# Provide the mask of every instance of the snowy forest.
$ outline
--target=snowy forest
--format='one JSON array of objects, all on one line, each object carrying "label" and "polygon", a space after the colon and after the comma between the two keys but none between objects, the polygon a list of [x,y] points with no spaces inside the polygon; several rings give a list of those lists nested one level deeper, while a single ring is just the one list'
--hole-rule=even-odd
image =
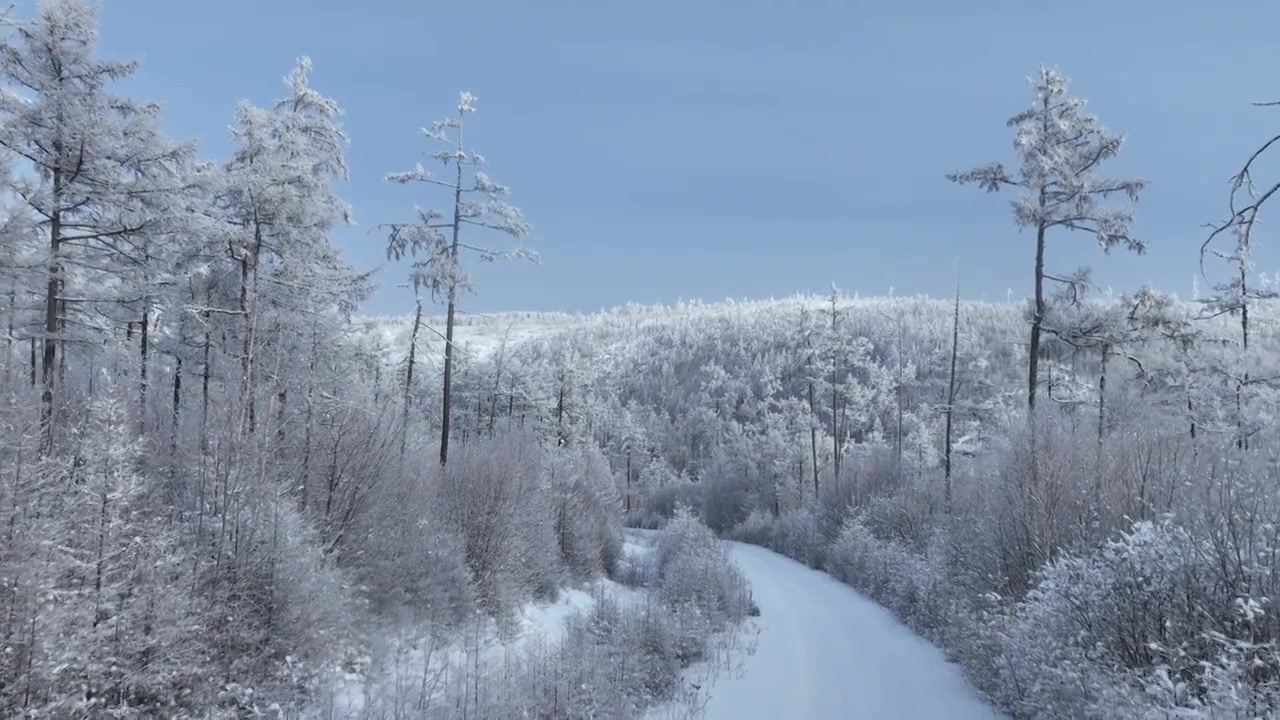
[{"label": "snowy forest", "polygon": [[[341,105],[311,85],[310,59],[287,71],[277,100],[226,108],[234,152],[221,159],[163,133],[160,106],[114,91],[138,65],[97,56],[99,9],[89,0],[41,0],[32,16],[4,15],[0,62],[0,713],[7,717],[627,718],[682,699],[697,713],[689,670],[751,653],[736,631],[759,611],[718,538],[768,547],[854,587],[946,653],[987,701],[1011,718],[1266,718],[1280,716],[1280,618],[1272,604],[1280,583],[1280,371],[1275,290],[1250,262],[1258,219],[1280,184],[1253,178],[1277,137],[1236,163],[1215,225],[1201,230],[1204,296],[1183,299],[1149,287],[1118,295],[1093,286],[1087,270],[1056,267],[1054,246],[1097,242],[1103,253],[1146,250],[1130,227],[1146,182],[1105,172],[1123,144],[1049,66],[1033,73],[1025,110],[1009,119],[1012,148],[975,148],[973,160],[1006,159],[934,178],[1012,217],[1008,229],[1025,240],[1029,301],[1000,303],[961,300],[983,278],[961,273],[954,298],[868,297],[840,290],[773,300],[621,307],[592,314],[466,313],[475,263],[540,261],[524,243],[532,228],[462,130],[481,102],[461,92],[385,180],[420,190],[421,205],[370,223],[389,260],[376,274],[348,265],[330,236],[351,214],[334,187],[348,173]],[[371,316],[360,309],[376,283],[408,284],[418,299],[399,316]],[[494,645],[535,625],[563,621],[556,640]]]}]

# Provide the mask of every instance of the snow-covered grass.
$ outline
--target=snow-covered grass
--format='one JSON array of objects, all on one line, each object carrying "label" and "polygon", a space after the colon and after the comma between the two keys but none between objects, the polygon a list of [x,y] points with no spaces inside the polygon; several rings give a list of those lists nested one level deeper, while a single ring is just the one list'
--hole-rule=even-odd
[{"label": "snow-covered grass", "polygon": [[[355,659],[348,668],[335,670],[329,691],[309,717],[342,718],[401,717],[404,710],[425,711],[456,692],[459,683],[464,688],[476,683],[475,677],[489,678],[496,673],[505,676],[534,657],[550,653],[563,642],[570,619],[591,613],[602,601],[630,605],[640,601],[645,593],[606,578],[562,591],[554,602],[531,602],[518,609],[514,616],[502,622],[483,615],[457,632],[448,635],[433,633],[431,628],[411,625],[387,630],[374,647],[374,652]],[[477,692],[488,692],[477,686]]]},{"label": "snow-covered grass", "polygon": [[[745,615],[743,600],[732,593],[737,575],[719,550],[720,542],[690,519],[671,536],[639,532],[627,533],[619,581],[602,578],[562,592],[556,602],[527,604],[505,623],[483,616],[452,637],[432,633],[430,628],[409,626],[388,630],[373,650],[333,675],[331,687],[305,718],[510,717],[550,707],[552,718],[580,712],[589,717],[635,718],[647,707],[661,702],[667,717],[691,717],[706,696],[699,691],[744,652],[734,624]],[[700,561],[698,577],[689,575],[690,560]]]}]

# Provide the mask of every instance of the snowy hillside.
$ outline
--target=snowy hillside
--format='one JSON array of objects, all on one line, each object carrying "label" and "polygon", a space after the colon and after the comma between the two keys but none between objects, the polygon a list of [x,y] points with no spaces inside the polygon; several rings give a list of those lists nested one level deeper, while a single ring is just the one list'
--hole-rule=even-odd
[{"label": "snowy hillside", "polygon": [[[631,304],[580,314],[511,311],[479,314],[459,314],[455,331],[456,343],[475,361],[486,361],[504,344],[513,349],[526,344],[558,338],[591,338],[590,342],[607,345],[630,343],[664,328],[683,326],[786,323],[800,313],[819,314],[830,311],[830,295],[795,295],[788,298],[710,302],[691,301],[670,305]],[[887,333],[899,321],[907,334],[948,332],[953,300],[904,296],[840,296],[839,309],[867,332]],[[960,301],[966,322],[961,331],[994,351],[996,346],[1026,343],[1026,303]],[[388,316],[359,316],[355,321],[392,360],[406,355],[413,315]],[[1280,304],[1262,303],[1252,311],[1252,322],[1265,343],[1280,329]],[[423,323],[432,330],[424,332],[419,345],[433,352],[443,351],[444,316],[424,314]],[[1235,332],[1238,321],[1227,316],[1211,317],[1205,327],[1225,336]],[[1210,315],[1201,303],[1185,301],[1176,304],[1186,316]],[[1091,302],[1106,304],[1119,302],[1121,298],[1095,298]]]},{"label": "snowy hillside", "polygon": [[[1210,566],[1171,559],[1219,555],[1217,520],[1199,521],[1206,492],[1241,511],[1266,497],[1259,455],[1245,454],[1241,464],[1217,466],[1218,455],[1261,443],[1280,407],[1272,381],[1280,345],[1275,302],[1257,301],[1251,307],[1249,352],[1240,353],[1240,316],[1146,292],[1056,305],[1047,319],[1038,382],[1043,404],[1033,466],[1026,434],[1026,306],[912,298],[799,297],[767,301],[622,308],[572,319],[537,317],[469,329],[482,347],[501,347],[495,327],[525,329],[509,352],[461,362],[456,421],[464,434],[484,435],[488,428],[530,427],[549,440],[600,446],[620,479],[631,523],[656,526],[681,503],[695,508],[712,528],[731,537],[768,546],[835,576],[880,602],[963,664],[971,680],[1006,710],[1019,707],[1018,687],[1041,682],[1037,706],[1060,714],[1080,697],[1123,718],[1144,705],[1169,672],[1158,662],[1125,660],[1123,672],[1080,662],[1076,641],[1050,642],[1035,628],[1046,622],[1092,644],[1115,642],[1089,618],[1110,618],[1126,602],[1124,586],[1133,569],[1160,562],[1172,575],[1157,575],[1135,597],[1167,599],[1176,577],[1217,573]],[[1243,694],[1236,655],[1194,645],[1204,621],[1181,616],[1178,673],[1189,682]],[[1242,579],[1197,582],[1195,592],[1224,622],[1235,616]],[[1185,709],[1233,707],[1230,697],[1174,693],[1160,707]],[[1118,633],[1164,634],[1137,616]],[[1257,564],[1231,572],[1238,578],[1270,572]],[[1079,672],[1088,691],[1069,690]],[[1247,543],[1270,543],[1255,528]],[[1088,617],[1067,612],[1084,602]],[[1128,657],[1120,644],[1107,657]]]},{"label": "snowy hillside", "polygon": [[[1242,48],[1275,53],[1266,14],[1179,8],[1200,13],[1184,35],[1223,47],[1190,53],[1185,42],[1150,43],[1149,11],[1022,4],[966,25],[880,5],[871,24],[832,3],[735,3],[733,22],[685,3],[585,4],[555,14],[534,3],[268,3],[141,3],[40,0],[0,9],[0,718],[448,720],[680,718],[1007,717],[1017,720],[1280,719],[1280,286],[1266,272],[1280,136],[1219,128],[1271,81],[1268,62],[1239,62]],[[1164,168],[1152,203],[1146,178],[1113,173],[1127,136],[1104,125],[1055,66],[1035,68],[1019,101],[1008,100],[983,74],[1011,41],[1080,55],[1096,71],[1102,47],[1120,47],[1148,66],[1089,76],[1158,130],[1131,159]],[[610,298],[735,294],[807,286],[828,273],[840,281],[1008,297],[1005,303],[847,294],[615,307],[591,313],[472,312],[494,302],[580,308]],[[1172,277],[1200,261],[1193,303],[1145,286],[1103,292],[1087,264],[1122,277]],[[902,45],[891,63],[863,63],[849,31]],[[463,75],[506,98],[442,88]],[[132,96],[168,79],[174,105]],[[322,51],[273,68],[283,47]],[[380,317],[396,292],[423,300]],[[161,57],[144,77],[130,56]],[[920,54],[920,37],[955,52]],[[1273,125],[1276,102],[1251,110]]]},{"label": "snowy hillside", "polygon": [[[475,361],[485,361],[504,346],[513,348],[530,341],[552,337],[591,322],[592,316],[546,313],[505,312],[482,315],[459,314],[455,330],[455,342],[465,357]],[[384,348],[388,358],[402,358],[407,350],[413,323],[413,316],[362,316],[355,321],[371,335],[371,342]],[[443,353],[445,317],[425,315],[422,320],[425,329],[419,344],[425,351]]]}]

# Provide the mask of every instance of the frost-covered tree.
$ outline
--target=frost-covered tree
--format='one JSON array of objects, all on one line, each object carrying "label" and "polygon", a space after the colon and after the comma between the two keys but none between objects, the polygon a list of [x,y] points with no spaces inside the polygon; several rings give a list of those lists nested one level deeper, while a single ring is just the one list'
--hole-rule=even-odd
[{"label": "frost-covered tree", "polygon": [[15,182],[6,158],[0,156],[0,293],[0,303],[4,307],[2,329],[4,344],[4,387],[12,387],[21,366],[29,341],[31,385],[35,384],[36,366],[34,362],[38,330],[38,317],[34,310],[34,303],[38,296],[41,266],[39,240],[22,201],[12,191]]},{"label": "frost-covered tree", "polygon": [[336,195],[332,184],[347,177],[345,150],[350,140],[338,122],[342,111],[335,101],[310,88],[311,60],[303,56],[284,80],[288,92],[268,110],[243,101],[236,110],[236,123],[230,134],[238,146],[226,168],[224,207],[232,228],[228,242],[239,271],[237,307],[229,311],[241,317],[240,363],[245,422],[252,433],[257,425],[256,406],[255,356],[262,318],[259,305],[263,289],[278,290],[287,277],[273,281],[269,274],[282,267],[298,272],[325,265],[326,233],[337,224],[350,218],[349,206]]},{"label": "frost-covered tree", "polygon": [[172,187],[173,179],[164,166],[182,162],[192,147],[165,142],[155,129],[158,107],[109,92],[108,85],[133,75],[137,63],[97,59],[98,7],[87,0],[41,0],[34,18],[3,17],[4,36],[0,43],[0,78],[7,88],[0,96],[0,146],[31,168],[15,182],[14,190],[36,219],[38,232],[47,239],[41,366],[42,389],[41,418],[45,450],[52,448],[58,379],[65,376],[65,336],[68,331],[69,312],[94,307],[109,300],[94,293],[89,285],[76,294],[69,290],[69,281],[98,273],[103,255],[140,265],[149,261],[137,240],[159,217],[155,212],[130,212],[144,197]]},{"label": "frost-covered tree", "polygon": [[[463,267],[463,253],[472,254],[482,263],[509,257],[537,258],[532,251],[518,244],[531,231],[519,209],[505,201],[510,189],[491,180],[488,175],[476,169],[485,159],[464,144],[463,132],[465,116],[475,111],[476,97],[463,91],[454,115],[434,123],[422,133],[445,147],[427,154],[430,159],[452,167],[452,177],[436,178],[419,163],[412,170],[389,174],[387,180],[400,184],[423,183],[442,187],[452,193],[452,207],[448,213],[417,207],[415,222],[389,224],[388,257],[395,260],[410,256],[416,258],[410,277],[415,288],[428,288],[434,298],[446,299],[446,313],[440,451],[440,464],[447,463],[451,416],[455,348],[454,338],[457,304],[462,295],[474,289]],[[462,241],[463,227],[495,231],[513,238],[517,243],[513,249],[498,249]]]},{"label": "frost-covered tree", "polygon": [[895,385],[895,372],[873,361],[873,344],[868,337],[857,334],[849,325],[847,318],[848,309],[840,292],[834,286],[823,310],[823,330],[820,336],[817,361],[820,372],[818,379],[826,402],[827,428],[831,434],[832,462],[832,481],[840,481],[845,445],[850,441],[859,442],[874,432],[878,414]]},{"label": "frost-covered tree", "polygon": [[[1213,294],[1204,300],[1207,310],[1212,316],[1231,315],[1239,319],[1241,360],[1247,366],[1250,349],[1250,313],[1259,301],[1273,299],[1280,295],[1274,287],[1252,278],[1255,241],[1254,234],[1261,213],[1271,198],[1280,192],[1280,180],[1260,187],[1255,180],[1255,173],[1272,147],[1280,141],[1280,135],[1275,135],[1257,148],[1232,178],[1229,196],[1229,214],[1226,220],[1215,225],[1201,247],[1201,272],[1204,272],[1204,256],[1210,254],[1234,267],[1228,280],[1212,283]],[[1240,447],[1247,447],[1249,433],[1244,428],[1246,388],[1258,380],[1251,377],[1247,367],[1227,371],[1228,376],[1233,376],[1236,388],[1237,442]],[[1214,244],[1228,236],[1234,237],[1234,244],[1228,249],[1218,249]],[[1280,102],[1254,103],[1260,106],[1279,106]]]},{"label": "frost-covered tree", "polygon": [[[1232,177],[1229,198],[1229,214],[1226,220],[1214,226],[1201,248],[1202,272],[1204,255],[1209,252],[1235,266],[1234,278],[1215,287],[1218,295],[1211,303],[1217,310],[1239,312],[1242,332],[1242,344],[1247,346],[1249,329],[1248,320],[1248,300],[1264,297],[1274,297],[1274,293],[1252,296],[1247,280],[1252,267],[1253,234],[1262,211],[1270,199],[1280,193],[1280,180],[1260,187],[1255,181],[1256,168],[1273,146],[1280,142],[1279,133],[1258,147],[1249,157],[1239,171]],[[1235,241],[1231,251],[1218,250],[1212,246],[1221,236],[1234,236]],[[1280,107],[1280,101],[1254,104],[1254,106]]]},{"label": "frost-covered tree", "polygon": [[[158,109],[110,92],[135,66],[95,59],[98,8],[87,0],[41,0],[30,19],[4,13],[0,25],[0,468],[0,717],[306,716],[325,700],[340,660],[374,655],[374,666],[354,665],[372,681],[383,658],[408,652],[407,643],[385,653],[369,637],[439,646],[465,628],[482,641],[491,619],[556,590],[565,580],[612,571],[621,551],[619,479],[593,441],[610,423],[593,384],[597,352],[568,356],[558,376],[512,346],[468,359],[462,389],[486,443],[471,443],[446,473],[405,437],[401,409],[389,406],[405,336],[355,315],[370,282],[345,263],[329,234],[348,212],[332,187],[345,176],[345,140],[336,103],[311,89],[305,58],[288,77],[284,98],[263,108],[245,102],[237,112],[230,158],[196,163],[192,146],[164,140]],[[477,174],[454,215],[463,223],[497,225],[496,190]],[[555,416],[555,387],[572,448],[552,449],[536,433],[494,421],[501,409],[545,430]],[[406,377],[405,409],[417,390]]]},{"label": "frost-covered tree", "polygon": [[819,329],[814,327],[813,315],[807,309],[801,307],[797,321],[797,329],[804,350],[801,356],[801,366],[798,371],[804,380],[804,393],[807,397],[808,414],[806,420],[809,432],[810,468],[815,498],[819,492],[820,480],[818,462],[817,434],[818,430],[818,416],[815,385],[817,381],[817,353],[814,339]]},{"label": "frost-covered tree", "polygon": [[1124,138],[1105,129],[1096,117],[1086,112],[1084,100],[1068,96],[1068,80],[1053,68],[1043,67],[1029,81],[1035,95],[1033,106],[1009,119],[1007,125],[1016,129],[1014,143],[1020,166],[1013,173],[1000,162],[946,176],[959,184],[976,184],[991,193],[1008,186],[1022,191],[1012,202],[1015,222],[1020,229],[1029,228],[1035,231],[1034,303],[1032,311],[1028,364],[1028,408],[1034,412],[1039,381],[1038,370],[1042,330],[1047,310],[1044,281],[1072,284],[1071,278],[1050,274],[1044,268],[1048,232],[1057,229],[1080,231],[1093,235],[1105,253],[1120,245],[1140,254],[1145,251],[1145,242],[1131,234],[1133,211],[1128,205],[1107,206],[1102,203],[1117,194],[1136,202],[1146,182],[1138,179],[1107,179],[1097,175],[1101,164],[1119,154]]},{"label": "frost-covered tree", "polygon": [[1122,297],[1114,301],[1096,301],[1082,298],[1075,302],[1058,302],[1052,306],[1046,328],[1055,340],[1077,351],[1096,353],[1098,359],[1096,404],[1097,408],[1094,500],[1095,506],[1100,505],[1102,496],[1103,452],[1109,420],[1107,413],[1108,379],[1114,379],[1116,371],[1112,364],[1116,360],[1131,363],[1139,373],[1145,372],[1142,361],[1133,354],[1133,346],[1147,339],[1144,335],[1153,322],[1152,313],[1158,313],[1164,299],[1148,288],[1143,288],[1131,297]]}]

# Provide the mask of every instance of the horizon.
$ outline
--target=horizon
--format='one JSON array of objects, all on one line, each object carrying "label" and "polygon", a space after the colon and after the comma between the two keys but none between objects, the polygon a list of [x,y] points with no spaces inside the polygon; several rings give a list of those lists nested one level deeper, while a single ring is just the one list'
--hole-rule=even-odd
[{"label": "horizon", "polygon": [[[543,317],[560,316],[573,319],[586,319],[624,309],[635,309],[658,312],[682,307],[717,307],[731,305],[759,305],[778,304],[799,301],[811,301],[821,304],[827,303],[831,293],[798,292],[793,294],[763,297],[729,297],[717,299],[697,298],[680,298],[667,302],[649,302],[625,301],[619,304],[581,310],[535,310],[514,308],[473,311],[462,309],[457,310],[457,324],[464,327],[468,318],[498,319],[510,315],[527,315]],[[846,293],[841,290],[840,301],[847,304],[886,300],[939,302],[949,305],[955,301],[955,295],[937,296],[926,294],[878,294]],[[1014,306],[1029,303],[1028,299],[1010,295],[1004,299],[966,297],[961,293],[960,305],[997,305]],[[414,315],[413,311],[380,313],[360,311],[352,316],[365,320],[411,321]],[[1081,299],[1081,303],[1110,302],[1121,298],[1123,294],[1111,288],[1103,288]],[[423,319],[444,320],[444,306],[424,303]],[[1253,299],[1251,313],[1280,306],[1276,298],[1262,298]],[[1196,305],[1204,301],[1155,288],[1175,303]],[[1228,316],[1208,315],[1200,320],[1218,320]],[[428,307],[439,307],[440,313],[426,311]]]},{"label": "horizon", "polygon": [[[352,179],[339,188],[359,224],[334,233],[346,259],[362,271],[380,267],[377,292],[361,307],[362,314],[404,314],[412,308],[410,292],[399,288],[407,265],[387,262],[375,225],[409,218],[415,201],[429,207],[446,201],[438,194],[410,192],[382,182],[386,173],[411,167],[426,147],[416,129],[447,113],[463,89],[479,96],[467,133],[534,228],[527,244],[542,256],[542,265],[511,261],[476,269],[477,294],[463,298],[461,307],[474,312],[557,311],[581,314],[626,304],[671,304],[682,298],[775,297],[823,291],[833,281],[852,293],[951,296],[958,262],[963,298],[993,301],[1030,294],[1033,242],[1013,226],[1006,192],[992,195],[946,182],[945,173],[1013,157],[1007,118],[1030,104],[1025,78],[1042,62],[1060,68],[1104,125],[1126,135],[1126,147],[1102,174],[1144,176],[1151,184],[1137,205],[1136,231],[1151,242],[1148,255],[1102,254],[1090,238],[1050,235],[1049,269],[1067,271],[1088,264],[1098,286],[1126,293],[1147,284],[1183,298],[1191,296],[1206,224],[1225,217],[1229,177],[1280,121],[1280,109],[1251,107],[1250,102],[1272,100],[1265,71],[1267,18],[1280,21],[1280,7],[1253,1],[1253,21],[1244,27],[1207,7],[1161,7],[1159,33],[1141,8],[1115,8],[1095,0],[1074,8],[1026,7],[1005,0],[963,12],[935,0],[924,13],[880,6],[857,11],[822,2],[786,14],[761,1],[690,8],[670,0],[607,12],[562,2],[535,10],[519,5],[423,9],[404,0],[373,0],[356,8],[332,1],[283,0],[265,9],[241,0],[205,5],[106,1],[103,6],[101,56],[142,59],[142,69],[120,89],[164,104],[164,124],[172,136],[199,140],[201,157],[222,161],[230,144],[224,134],[236,101],[270,102],[297,55],[313,58],[315,87],[344,108]],[[421,43],[419,28],[482,26],[489,32],[476,42],[447,33]],[[1265,272],[1280,258],[1260,232],[1255,264]],[[1222,276],[1211,260],[1202,287]],[[1215,49],[1225,37],[1234,49],[1229,59]]]}]

